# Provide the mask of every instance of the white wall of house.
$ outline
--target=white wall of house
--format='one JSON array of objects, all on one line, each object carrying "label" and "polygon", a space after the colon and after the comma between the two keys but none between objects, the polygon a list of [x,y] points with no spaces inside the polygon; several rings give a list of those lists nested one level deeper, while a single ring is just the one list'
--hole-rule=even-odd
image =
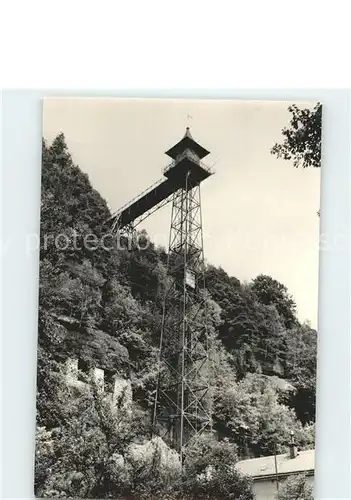
[{"label": "white wall of house", "polygon": [[65,363],[65,365],[66,379],[68,384],[75,384],[78,380],[78,359],[76,359],[68,358]]},{"label": "white wall of house", "polygon": [[72,358],[68,358],[65,362],[65,371],[66,381],[68,385],[81,389],[83,389],[86,385],[85,381],[79,380],[79,366],[78,359]]},{"label": "white wall of house", "polygon": [[123,406],[126,408],[130,407],[132,402],[132,392],[131,381],[127,379],[125,379],[116,375],[115,380],[113,395],[113,398],[115,402],[119,396],[120,397],[124,390],[124,397]]},{"label": "white wall of house", "polygon": [[[131,381],[116,374],[114,378],[112,390],[112,399],[115,403],[124,390],[124,397],[123,406],[126,408],[130,408],[132,401],[132,392]],[[67,383],[70,385],[83,388],[86,384],[78,379],[78,359],[68,358],[65,363],[65,370]],[[104,370],[100,368],[94,368],[93,377],[102,390],[106,391],[105,376]]]},{"label": "white wall of house", "polygon": [[[277,493],[277,488],[275,479],[267,479],[263,478],[254,480],[253,489],[257,500],[275,500]],[[313,486],[314,482],[314,476],[307,476],[307,483]],[[282,486],[286,479],[279,479],[279,485]]]},{"label": "white wall of house", "polygon": [[104,370],[99,368],[94,368],[94,374],[93,372],[94,379],[97,385],[103,389],[104,389]]}]

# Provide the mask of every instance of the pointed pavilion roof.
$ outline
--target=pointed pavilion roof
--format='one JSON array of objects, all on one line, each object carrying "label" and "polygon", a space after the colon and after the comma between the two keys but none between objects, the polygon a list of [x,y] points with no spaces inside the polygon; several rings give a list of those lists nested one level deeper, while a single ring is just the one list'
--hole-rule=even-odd
[{"label": "pointed pavilion roof", "polygon": [[182,139],[165,153],[173,159],[175,159],[182,153],[187,149],[189,149],[192,151],[201,159],[211,153],[194,140],[190,132],[190,128],[188,126],[184,135]]}]

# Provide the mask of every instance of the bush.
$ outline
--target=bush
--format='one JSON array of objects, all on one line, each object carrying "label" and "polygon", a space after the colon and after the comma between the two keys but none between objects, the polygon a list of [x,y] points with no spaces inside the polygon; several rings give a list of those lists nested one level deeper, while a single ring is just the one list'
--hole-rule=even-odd
[{"label": "bush", "polygon": [[313,490],[312,486],[307,483],[306,476],[302,474],[297,476],[293,476],[287,479],[287,480],[282,487],[279,493],[279,497],[275,497],[280,500],[313,500]]},{"label": "bush", "polygon": [[183,490],[187,499],[242,500],[253,500],[253,495],[250,480],[244,476],[235,469],[235,464],[237,460],[236,446],[227,440],[218,441],[211,435],[204,435],[199,437],[187,451],[184,470]]}]

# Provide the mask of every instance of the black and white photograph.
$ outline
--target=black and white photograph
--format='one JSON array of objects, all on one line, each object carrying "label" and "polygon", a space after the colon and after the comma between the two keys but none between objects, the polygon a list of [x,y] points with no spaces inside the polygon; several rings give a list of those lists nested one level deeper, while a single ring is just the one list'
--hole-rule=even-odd
[{"label": "black and white photograph", "polygon": [[141,500],[312,500],[314,489],[319,248],[329,244],[319,239],[322,103],[313,101],[264,101],[207,99],[47,97],[43,101],[40,236],[39,306],[37,362],[35,493],[37,498],[60,498]]}]

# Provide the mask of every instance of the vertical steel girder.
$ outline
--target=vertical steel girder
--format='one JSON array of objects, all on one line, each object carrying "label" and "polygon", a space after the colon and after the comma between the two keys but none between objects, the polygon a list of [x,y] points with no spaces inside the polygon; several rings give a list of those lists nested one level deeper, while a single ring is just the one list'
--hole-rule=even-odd
[{"label": "vertical steel girder", "polygon": [[153,413],[153,429],[179,452],[182,464],[187,447],[195,437],[205,431],[212,431],[211,398],[209,384],[209,353],[205,288],[203,242],[201,208],[200,183],[194,186],[188,185],[188,176],[186,176],[184,186],[173,194],[172,210],[168,254],[168,282],[165,290],[158,362],[158,378]]}]

